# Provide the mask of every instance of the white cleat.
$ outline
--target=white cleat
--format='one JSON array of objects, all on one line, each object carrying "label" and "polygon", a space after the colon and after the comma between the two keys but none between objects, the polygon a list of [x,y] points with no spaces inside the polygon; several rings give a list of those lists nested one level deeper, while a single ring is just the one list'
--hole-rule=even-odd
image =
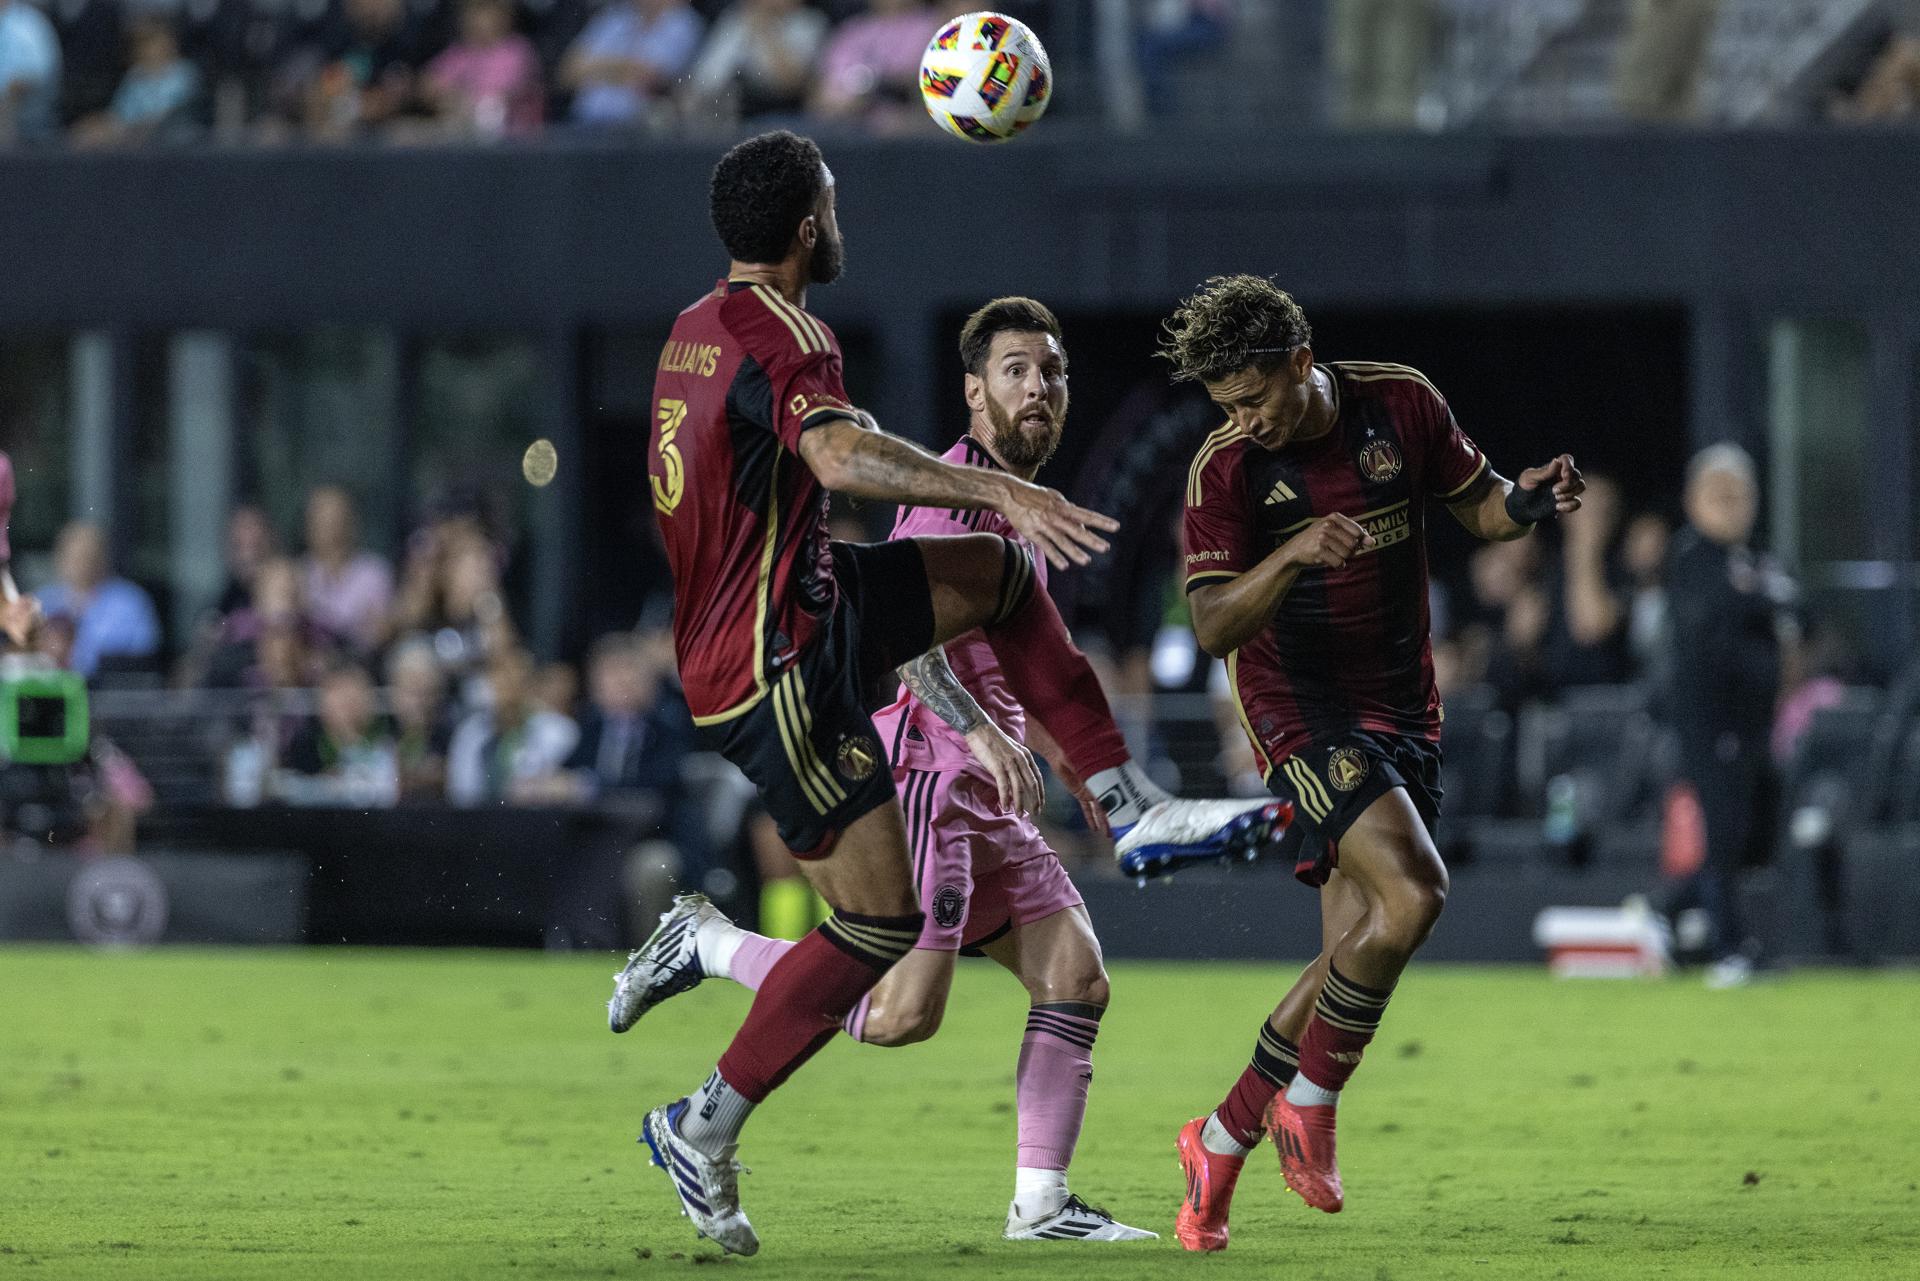
[{"label": "white cleat", "polygon": [[688,1143],[678,1134],[677,1123],[688,1107],[686,1098],[654,1109],[646,1116],[642,1138],[650,1150],[652,1163],[665,1170],[673,1182],[684,1215],[690,1219],[700,1235],[719,1244],[729,1253],[749,1256],[759,1249],[758,1237],[739,1205],[738,1176],[745,1171],[731,1150],[716,1160]]},{"label": "white cleat", "polygon": [[1046,1240],[1125,1241],[1158,1239],[1158,1234],[1119,1223],[1105,1210],[1089,1205],[1076,1195],[1070,1195],[1064,1205],[1054,1213],[1031,1219],[1020,1218],[1016,1206],[1011,1206],[1003,1236],[1008,1240]]},{"label": "white cleat", "polygon": [[615,990],[607,1005],[610,1030],[623,1033],[651,1008],[698,985],[706,976],[699,963],[695,941],[700,927],[711,920],[730,924],[730,920],[701,893],[677,895],[671,908],[661,916],[659,927],[640,948],[631,954],[625,967],[615,975]]},{"label": "white cleat", "polygon": [[1256,859],[1276,848],[1294,814],[1290,803],[1276,800],[1194,800],[1172,799],[1152,807],[1137,823],[1116,832],[1115,856],[1124,874],[1142,878],[1166,874],[1193,862]]}]

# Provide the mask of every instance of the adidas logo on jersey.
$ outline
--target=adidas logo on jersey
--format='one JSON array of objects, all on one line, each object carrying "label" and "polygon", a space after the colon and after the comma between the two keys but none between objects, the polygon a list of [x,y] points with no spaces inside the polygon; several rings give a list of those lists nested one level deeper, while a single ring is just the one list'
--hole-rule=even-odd
[{"label": "adidas logo on jersey", "polygon": [[1276,482],[1264,501],[1264,505],[1270,505],[1295,499],[1297,495],[1291,490],[1283,480]]}]

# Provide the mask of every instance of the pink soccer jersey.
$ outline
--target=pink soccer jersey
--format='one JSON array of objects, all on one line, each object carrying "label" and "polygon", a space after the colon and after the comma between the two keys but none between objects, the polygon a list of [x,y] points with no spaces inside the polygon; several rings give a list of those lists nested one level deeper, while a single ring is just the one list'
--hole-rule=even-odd
[{"label": "pink soccer jersey", "polygon": [[[874,722],[895,769],[986,772],[973,758],[963,738],[910,695],[904,685],[893,703],[875,714]],[[951,641],[944,648],[955,675],[986,713],[1013,739],[1025,743],[1025,713],[1009,689],[998,662],[983,632],[977,629]],[[1015,542],[1033,559],[1043,591],[1048,577],[1046,559],[1001,516],[990,510],[903,507],[890,536],[896,538],[987,532],[999,534]],[[942,456],[945,461],[1000,470],[999,464],[969,436],[964,436]]]}]

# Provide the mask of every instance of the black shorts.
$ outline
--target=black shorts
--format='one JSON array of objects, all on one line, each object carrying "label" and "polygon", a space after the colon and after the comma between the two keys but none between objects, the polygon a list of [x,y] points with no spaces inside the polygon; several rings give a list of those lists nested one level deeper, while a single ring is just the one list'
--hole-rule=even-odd
[{"label": "black shorts", "polygon": [[878,678],[930,649],[933,635],[932,600],[923,558],[912,540],[874,544],[831,544],[839,596],[833,611],[797,659],[767,674],[768,694],[746,713],[700,730],[703,745],[722,754],[752,779],[785,844],[802,860],[827,857],[841,830],[895,796],[893,778],[869,715],[866,694]]},{"label": "black shorts", "polygon": [[1406,791],[1431,837],[1435,833],[1443,792],[1440,781],[1441,754],[1438,745],[1422,738],[1357,730],[1319,740],[1277,763],[1267,782],[1275,796],[1291,801],[1296,814],[1281,843],[1280,852],[1293,858],[1296,878],[1313,887],[1323,886],[1338,863],[1338,841],[1376,798],[1398,786]]}]

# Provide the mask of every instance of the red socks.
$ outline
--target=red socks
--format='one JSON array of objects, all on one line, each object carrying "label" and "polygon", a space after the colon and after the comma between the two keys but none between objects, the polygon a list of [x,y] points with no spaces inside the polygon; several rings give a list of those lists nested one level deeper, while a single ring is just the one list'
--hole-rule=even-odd
[{"label": "red socks", "polygon": [[1299,1047],[1263,1022],[1250,1063],[1215,1113],[1222,1127],[1237,1141],[1247,1148],[1258,1147],[1263,1131],[1263,1115],[1271,1100],[1291,1082],[1296,1072],[1300,1053]]},{"label": "red socks", "polygon": [[1340,1091],[1356,1069],[1364,1051],[1374,1036],[1392,991],[1364,987],[1345,978],[1331,965],[1300,1047],[1298,1072],[1309,1082],[1328,1091]]},{"label": "red socks", "polygon": [[746,1019],[717,1066],[722,1077],[741,1097],[758,1104],[839,1031],[841,1023],[886,971],[913,947],[922,930],[922,913],[901,917],[873,917],[838,912],[792,947],[765,976]]}]

